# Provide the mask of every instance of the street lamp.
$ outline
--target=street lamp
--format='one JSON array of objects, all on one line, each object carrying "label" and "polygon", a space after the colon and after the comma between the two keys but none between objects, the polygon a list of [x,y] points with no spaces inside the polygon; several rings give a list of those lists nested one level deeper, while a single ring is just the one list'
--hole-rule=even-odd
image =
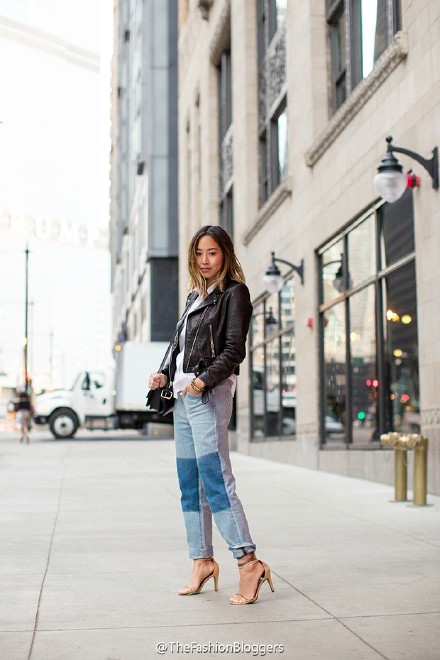
[{"label": "street lamp", "polygon": [[438,150],[436,146],[432,152],[432,158],[428,160],[411,150],[392,145],[392,136],[387,136],[386,141],[388,144],[387,151],[378,168],[378,172],[373,179],[373,185],[377,194],[381,196],[386,202],[392,203],[398,200],[403,194],[408,186],[407,176],[403,173],[403,169],[401,164],[393,154],[393,152],[401,153],[409,156],[415,160],[423,166],[431,176],[433,188],[438,190],[439,186],[439,173]]},{"label": "street lamp", "polygon": [[284,279],[280,271],[275,262],[283,263],[288,266],[293,270],[299,274],[302,286],[304,283],[304,259],[302,259],[300,265],[297,266],[283,259],[275,257],[275,252],[271,251],[272,260],[263,278],[263,282],[265,286],[266,291],[271,294],[279,292],[282,288],[284,283]]}]

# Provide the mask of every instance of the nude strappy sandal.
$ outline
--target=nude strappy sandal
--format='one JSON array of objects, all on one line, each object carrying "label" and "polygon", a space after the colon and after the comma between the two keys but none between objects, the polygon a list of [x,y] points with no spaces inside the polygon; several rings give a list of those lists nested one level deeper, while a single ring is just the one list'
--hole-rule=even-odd
[{"label": "nude strappy sandal", "polygon": [[214,565],[212,572],[206,577],[202,581],[199,585],[195,591],[191,587],[187,586],[177,592],[180,596],[187,596],[196,595],[200,593],[202,589],[206,582],[212,578],[214,579],[215,591],[218,591],[218,585],[219,567],[218,563],[211,556],[210,558],[200,558],[208,561],[212,561]]},{"label": "nude strappy sandal", "polygon": [[274,592],[274,588],[271,576],[270,568],[264,561],[254,558],[242,563],[243,564],[237,564],[240,570],[247,566],[251,566],[257,563],[261,564],[263,568],[263,571],[259,578],[257,586],[253,597],[248,598],[239,593],[235,595],[243,599],[241,602],[237,602],[230,599],[230,604],[237,605],[245,605],[254,603],[257,601],[261,587],[266,580],[268,582],[272,592]]}]

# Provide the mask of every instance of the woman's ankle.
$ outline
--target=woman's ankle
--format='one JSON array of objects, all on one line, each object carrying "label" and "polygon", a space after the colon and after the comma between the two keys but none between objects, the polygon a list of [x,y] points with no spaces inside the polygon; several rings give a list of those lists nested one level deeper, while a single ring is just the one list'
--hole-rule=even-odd
[{"label": "woman's ankle", "polygon": [[250,552],[237,559],[237,564],[239,568],[240,568],[257,560],[255,552]]}]

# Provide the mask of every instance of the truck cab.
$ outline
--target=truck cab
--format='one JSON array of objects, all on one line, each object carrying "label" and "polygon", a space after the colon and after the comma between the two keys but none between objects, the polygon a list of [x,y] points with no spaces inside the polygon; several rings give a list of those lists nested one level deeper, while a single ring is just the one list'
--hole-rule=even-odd
[{"label": "truck cab", "polygon": [[34,408],[34,419],[37,424],[43,424],[48,423],[51,432],[57,438],[69,438],[73,437],[79,426],[84,424],[88,418],[104,418],[114,415],[114,372],[96,371],[81,371],[77,376],[71,388],[42,394],[36,397]]}]

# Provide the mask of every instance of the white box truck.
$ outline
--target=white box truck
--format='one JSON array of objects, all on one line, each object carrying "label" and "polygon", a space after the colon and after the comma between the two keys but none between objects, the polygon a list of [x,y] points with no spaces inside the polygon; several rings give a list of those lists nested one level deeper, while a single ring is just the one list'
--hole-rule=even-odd
[{"label": "white box truck", "polygon": [[163,418],[146,406],[146,397],[148,390],[148,378],[150,373],[158,369],[167,348],[168,344],[163,342],[125,342],[116,358],[116,369],[107,371],[90,369],[81,371],[75,379],[71,389],[53,391],[41,394],[35,398],[34,411],[34,420],[36,424],[47,424],[55,438],[72,438],[80,426],[94,427],[98,424],[103,428],[137,429],[142,430],[148,422],[172,423],[172,413]]}]

